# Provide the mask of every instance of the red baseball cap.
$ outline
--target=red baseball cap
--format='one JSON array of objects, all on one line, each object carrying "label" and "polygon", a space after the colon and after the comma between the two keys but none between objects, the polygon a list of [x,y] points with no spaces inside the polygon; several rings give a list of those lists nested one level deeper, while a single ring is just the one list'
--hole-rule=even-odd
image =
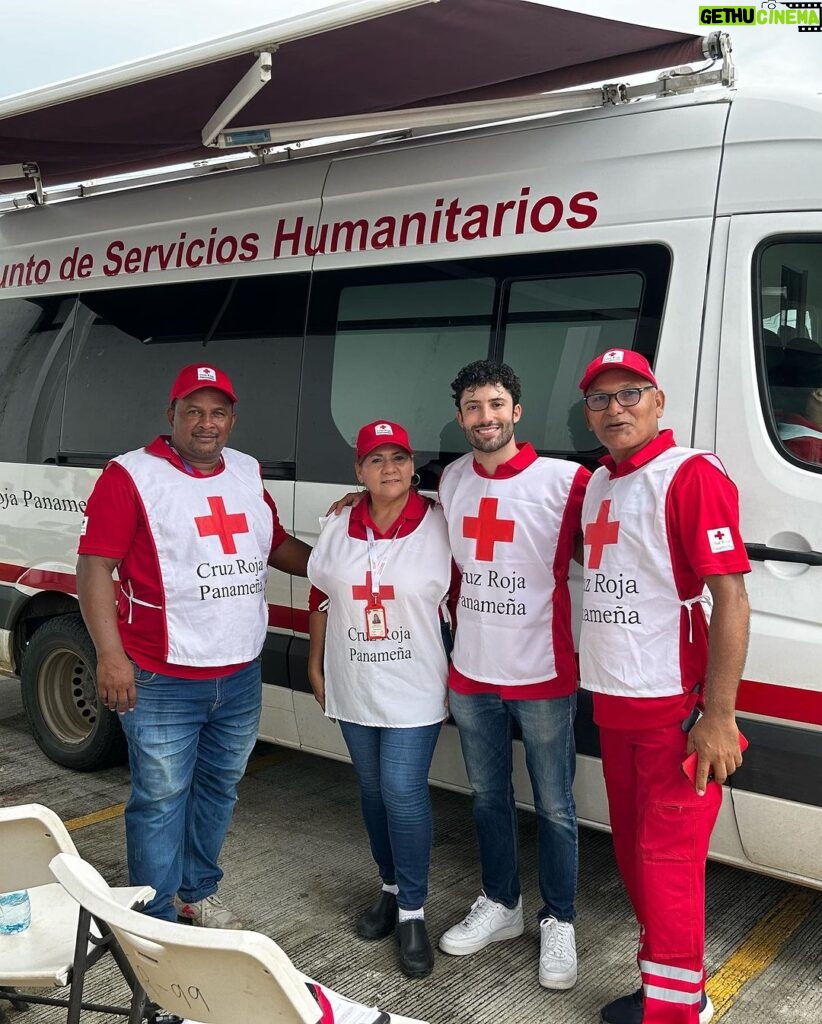
[{"label": "red baseball cap", "polygon": [[201,364],[192,364],[183,368],[179,373],[172,386],[170,397],[171,402],[185,397],[202,388],[214,388],[223,392],[234,403],[238,402],[232,384],[227,374],[213,366]]},{"label": "red baseball cap", "polygon": [[625,369],[647,380],[656,387],[657,381],[646,358],[635,350],[617,349],[611,349],[602,353],[589,363],[578,386],[583,394],[599,374],[614,369]]},{"label": "red baseball cap", "polygon": [[414,454],[407,433],[402,426],[388,421],[378,420],[361,427],[358,433],[356,443],[356,459],[361,460],[377,447],[387,444],[395,445],[406,450],[410,454]]}]

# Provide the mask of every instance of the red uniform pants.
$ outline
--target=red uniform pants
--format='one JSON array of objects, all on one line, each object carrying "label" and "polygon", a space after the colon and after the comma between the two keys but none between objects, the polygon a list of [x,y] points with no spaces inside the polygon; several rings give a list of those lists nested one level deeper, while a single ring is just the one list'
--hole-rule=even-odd
[{"label": "red uniform pants", "polygon": [[701,798],[679,767],[686,754],[687,736],[678,724],[642,731],[600,728],[602,757],[617,863],[640,927],[639,965],[644,991],[643,1024],[698,1024],[699,1006],[704,983],[705,870],[709,840],[722,800],[722,787],[712,782]]}]

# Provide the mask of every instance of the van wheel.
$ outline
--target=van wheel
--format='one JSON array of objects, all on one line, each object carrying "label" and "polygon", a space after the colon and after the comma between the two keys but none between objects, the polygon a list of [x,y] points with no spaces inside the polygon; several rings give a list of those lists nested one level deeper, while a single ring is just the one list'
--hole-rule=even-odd
[{"label": "van wheel", "polygon": [[58,764],[81,771],[95,770],[124,762],[126,752],[125,740],[116,714],[99,706],[95,684],[96,656],[94,647],[79,613],[52,618],[36,630],[26,648],[22,659],[21,686],[23,703],[35,740],[46,755]]}]

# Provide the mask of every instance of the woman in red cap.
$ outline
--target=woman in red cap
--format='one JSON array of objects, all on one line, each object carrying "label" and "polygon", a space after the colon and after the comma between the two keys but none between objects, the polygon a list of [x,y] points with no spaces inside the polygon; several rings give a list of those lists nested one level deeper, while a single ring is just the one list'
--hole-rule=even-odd
[{"label": "woman in red cap", "polygon": [[355,474],[368,499],[323,520],[321,534],[310,559],[308,573],[311,584],[309,677],[315,697],[329,718],[338,720],[359,781],[362,811],[374,859],[382,879],[382,890],[376,903],[357,920],[356,933],[364,939],[380,939],[396,931],[400,969],[410,978],[425,977],[433,968],[433,952],[425,929],[424,912],[432,837],[431,805],[427,778],[436,741],[446,713],[447,657],[443,640],[441,608],[449,590],[451,560],[446,525],[441,509],[413,490],[413,454],[406,430],[394,422],[376,421],[361,427],[356,442]]}]

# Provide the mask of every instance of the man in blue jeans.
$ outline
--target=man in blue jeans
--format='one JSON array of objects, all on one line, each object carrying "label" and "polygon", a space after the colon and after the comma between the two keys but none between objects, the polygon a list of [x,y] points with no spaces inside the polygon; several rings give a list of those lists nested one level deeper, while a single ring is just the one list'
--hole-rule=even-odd
[{"label": "man in blue jeans", "polygon": [[[261,707],[260,655],[268,621],[265,587],[268,565],[305,577],[309,548],[281,528],[274,503],[264,489],[257,460],[225,446],[235,421],[235,393],[227,375],[212,365],[196,364],[183,368],[173,384],[167,415],[172,433],[112,461],[102,473],[88,502],[80,539],[76,582],[81,609],[97,652],[97,687],[101,705],[119,713],[128,744],[132,789],[125,816],[130,884],[150,884],[157,892],[145,913],[173,921],[179,916],[206,927],[241,928],[242,924],[216,895],[222,872],[217,864],[236,800],[236,789],[256,739]],[[111,575],[118,569],[119,591]]]},{"label": "man in blue jeans", "polygon": [[440,937],[440,950],[453,955],[469,955],[494,942],[521,936],[524,926],[518,867],[517,817],[512,784],[512,724],[517,723],[521,732],[538,821],[540,907],[540,985],[563,990],[575,985],[577,970],[574,928],[578,849],[576,816],[572,790],[575,765],[574,724],[577,679],[568,590],[569,564],[575,550],[588,471],[572,463],[538,457],[531,444],[517,444],[513,429],[521,415],[519,379],[507,365],[482,360],[462,369],[452,385],[458,421],[473,451],[446,468],[440,481],[440,497],[448,522],[451,551],[462,574],[453,660],[449,676],[449,706],[457,725],[473,796],[473,810],[480,851],[483,890],[466,917]]}]

